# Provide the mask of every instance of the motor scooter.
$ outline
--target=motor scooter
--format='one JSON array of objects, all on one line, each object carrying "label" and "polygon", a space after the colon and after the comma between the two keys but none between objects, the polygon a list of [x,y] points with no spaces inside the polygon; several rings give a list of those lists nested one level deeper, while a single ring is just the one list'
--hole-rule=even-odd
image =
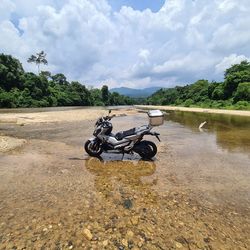
[{"label": "motor scooter", "polygon": [[113,127],[111,120],[116,116],[114,115],[111,116],[111,111],[110,109],[107,116],[100,117],[95,124],[95,129],[93,135],[94,137],[87,140],[84,146],[85,150],[90,156],[99,157],[103,152],[112,153],[122,153],[123,155],[126,153],[131,154],[136,153],[140,155],[144,159],[152,159],[156,155],[157,151],[157,147],[154,142],[143,139],[145,135],[155,136],[160,142],[159,133],[150,131],[154,128],[153,127],[162,125],[164,121],[164,117],[163,113],[159,110],[152,110],[147,112],[149,119],[149,124],[123,131],[121,131],[115,134],[112,133]]}]

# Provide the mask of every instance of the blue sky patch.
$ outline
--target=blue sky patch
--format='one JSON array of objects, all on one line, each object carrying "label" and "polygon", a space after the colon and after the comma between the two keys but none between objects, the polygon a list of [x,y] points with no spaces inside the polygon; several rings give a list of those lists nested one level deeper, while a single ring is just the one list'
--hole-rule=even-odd
[{"label": "blue sky patch", "polygon": [[159,11],[159,10],[163,5],[165,1],[163,0],[108,0],[109,3],[115,11],[119,11],[122,6],[129,6],[136,10],[143,10],[148,8],[155,12]]}]

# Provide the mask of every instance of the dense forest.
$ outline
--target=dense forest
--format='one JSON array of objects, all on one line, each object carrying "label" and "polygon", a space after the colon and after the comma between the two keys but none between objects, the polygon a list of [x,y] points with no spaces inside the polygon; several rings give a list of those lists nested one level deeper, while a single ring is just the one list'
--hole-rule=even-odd
[{"label": "dense forest", "polygon": [[243,61],[239,64],[235,64],[225,71],[224,78],[224,82],[212,82],[210,83],[206,80],[199,80],[192,84],[181,87],[177,85],[175,88],[163,89],[159,90],[146,100],[148,104],[157,105],[172,105],[190,107],[215,108],[235,109],[250,110],[250,63],[246,61]]},{"label": "dense forest", "polygon": [[[66,77],[62,74],[57,74],[53,75],[47,71],[40,71],[38,66],[38,75],[30,72],[25,72],[19,60],[10,55],[0,54],[0,108],[33,107],[65,106],[96,106],[119,105],[129,105],[133,104],[133,100],[129,97],[123,96],[115,92],[113,93],[109,93],[108,86],[104,85],[101,89],[91,88],[86,88],[86,86],[76,81],[68,82]],[[28,59],[28,62],[35,61],[35,55]],[[36,64],[40,65],[41,62],[46,64],[47,62],[43,57],[42,61]]]},{"label": "dense forest", "polygon": [[135,99],[121,95],[115,92],[111,93],[105,84],[101,89],[93,88],[88,88],[84,85],[76,81],[69,82],[63,74],[57,74],[53,75],[48,71],[40,71],[40,63],[47,64],[45,57],[46,53],[42,52],[36,56],[32,55],[28,60],[28,62],[37,64],[38,68],[38,75],[30,72],[25,72],[19,60],[10,55],[0,54],[0,108],[29,107],[69,106],[96,106],[119,105],[145,104],[156,105],[172,105],[190,107],[215,108],[235,109],[250,110],[250,63],[244,60],[239,64],[235,64],[225,71],[224,82],[210,82],[206,80],[199,80],[192,84],[184,86],[177,86],[173,88],[161,89],[148,98],[139,98]]}]

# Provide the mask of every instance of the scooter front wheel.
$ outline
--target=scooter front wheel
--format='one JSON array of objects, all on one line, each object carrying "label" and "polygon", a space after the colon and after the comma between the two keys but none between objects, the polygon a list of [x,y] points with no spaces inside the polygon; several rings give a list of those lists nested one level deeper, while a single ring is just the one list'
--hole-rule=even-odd
[{"label": "scooter front wheel", "polygon": [[98,141],[94,139],[95,140],[89,140],[85,143],[84,147],[86,152],[91,156],[96,157],[98,157],[102,154],[103,150],[99,142]]}]

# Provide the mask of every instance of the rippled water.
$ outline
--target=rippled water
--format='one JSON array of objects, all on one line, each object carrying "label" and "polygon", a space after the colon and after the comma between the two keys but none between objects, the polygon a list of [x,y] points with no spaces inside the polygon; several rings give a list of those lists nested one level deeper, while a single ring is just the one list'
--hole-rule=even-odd
[{"label": "rippled water", "polygon": [[[0,156],[0,249],[206,249],[248,249],[250,228],[250,173],[249,118],[231,116],[176,112],[168,112],[164,125],[153,129],[161,133],[162,142],[158,143],[158,153],[155,161],[142,161],[137,155],[125,155],[123,162],[120,155],[103,154],[101,159],[89,157],[83,151],[82,144],[92,134],[94,121],[88,122],[37,124],[22,126],[0,124],[1,131],[5,134],[28,139],[30,141],[22,148]],[[142,125],[147,123],[146,113],[137,115],[115,118],[113,123],[115,131]],[[208,121],[203,130],[198,129],[200,122]]]}]

